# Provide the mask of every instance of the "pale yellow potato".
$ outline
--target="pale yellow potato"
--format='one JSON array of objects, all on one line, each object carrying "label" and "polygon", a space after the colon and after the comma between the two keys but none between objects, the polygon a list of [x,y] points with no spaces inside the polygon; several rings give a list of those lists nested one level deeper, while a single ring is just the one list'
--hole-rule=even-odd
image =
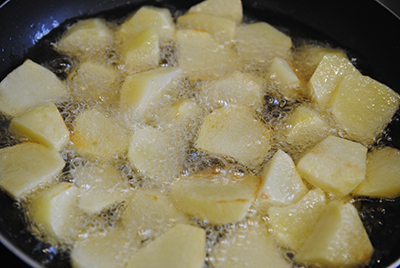
[{"label": "pale yellow potato", "polygon": [[76,72],[74,72],[70,78],[72,85],[76,91],[74,94],[86,100],[93,100],[110,105],[114,104],[119,98],[119,89],[118,85],[120,80],[118,73],[115,69],[109,66],[96,63],[92,61],[83,61],[79,66]]},{"label": "pale yellow potato", "polygon": [[97,18],[82,20],[75,23],[70,27],[67,30],[56,44],[56,48],[61,51],[68,54],[77,55],[81,57],[88,57],[88,55],[93,55],[93,53],[105,53],[109,49],[113,42],[114,35],[112,30],[108,26],[105,20]]},{"label": "pale yellow potato", "polygon": [[203,122],[199,131],[195,146],[198,149],[206,151],[210,153],[229,156],[234,158],[239,162],[249,166],[254,167],[261,164],[264,160],[271,147],[271,136],[270,129],[265,125],[254,117],[250,109],[243,106],[230,105],[226,107],[215,110],[204,118]]},{"label": "pale yellow potato", "polygon": [[182,211],[201,220],[206,220],[211,223],[219,225],[238,222],[244,218],[249,208],[252,204],[258,192],[261,182],[260,177],[251,175],[245,175],[241,176],[232,174],[220,174],[211,172],[207,173],[203,172],[185,178],[184,176],[173,184],[171,193],[174,204]]},{"label": "pale yellow potato", "polygon": [[394,91],[385,85],[367,76],[358,75],[346,76],[338,86],[334,92],[331,99],[330,104],[332,108],[332,114],[335,120],[339,123],[340,127],[346,131],[350,138],[365,144],[371,143],[390,121],[398,108],[400,103],[399,95]]},{"label": "pale yellow potato", "polygon": [[192,99],[184,99],[173,105],[166,111],[166,113],[162,115],[161,120],[163,122],[166,124],[172,124],[176,126],[186,127],[190,124],[198,120],[202,113],[202,108]]},{"label": "pale yellow potato", "polygon": [[373,252],[373,248],[355,207],[351,204],[344,201],[334,201],[328,204],[319,221],[316,225],[314,231],[303,245],[295,256],[295,261],[307,265],[319,265],[325,267],[357,267],[367,264]]},{"label": "pale yellow potato", "polygon": [[107,117],[93,107],[92,109],[84,111],[79,114],[74,122],[74,130],[71,139],[77,151],[82,154],[102,160],[108,160],[127,149],[129,144],[129,137],[128,132],[111,117]]},{"label": "pale yellow potato", "polygon": [[229,44],[234,39],[236,29],[236,25],[234,21],[221,17],[200,13],[188,13],[177,18],[177,27],[183,29],[192,29],[203,30],[207,32],[216,40],[222,44]]},{"label": "pale yellow potato", "polygon": [[262,182],[257,197],[260,203],[270,206],[272,205],[276,206],[293,204],[302,198],[307,193],[307,189],[299,174],[293,161],[290,156],[283,151],[279,149],[263,168],[261,176]]},{"label": "pale yellow potato", "polygon": [[227,104],[233,104],[245,106],[251,106],[256,109],[261,107],[264,101],[264,91],[259,81],[255,78],[248,74],[243,73],[237,70],[236,70],[217,80],[211,82],[207,84],[203,87],[203,93],[210,101],[214,107],[218,107],[223,106]]},{"label": "pale yellow potato", "polygon": [[277,88],[277,91],[287,98],[292,98],[292,99],[297,97],[303,93],[300,87],[300,81],[299,79],[290,66],[287,61],[280,57],[275,57],[268,71],[267,76],[270,82],[274,83]]},{"label": "pale yellow potato", "polygon": [[83,240],[79,240],[75,242],[71,251],[71,263],[74,268],[86,268],[90,267],[103,268],[123,268],[131,254],[135,252],[135,247],[139,247],[141,242],[138,238],[136,234],[128,233],[122,228],[116,228],[104,234],[98,234],[94,236],[91,236]]},{"label": "pale yellow potato", "polygon": [[385,147],[381,149],[377,149],[368,154],[367,161],[367,165],[366,178],[353,190],[352,194],[377,198],[394,198],[400,196],[400,151],[397,149],[389,147]]},{"label": "pale yellow potato", "polygon": [[54,103],[48,102],[37,106],[18,117],[13,118],[10,123],[9,130],[12,133],[27,137],[57,151],[61,151],[69,140],[70,135],[61,115]]},{"label": "pale yellow potato", "polygon": [[61,155],[56,150],[48,148],[38,143],[32,142],[26,142],[24,143],[4,148],[0,150],[0,187],[8,193],[13,199],[18,199],[29,193],[33,189],[41,184],[49,182],[62,171],[65,163]]},{"label": "pale yellow potato", "polygon": [[0,82],[0,110],[1,112],[14,117],[21,115],[29,109],[33,108],[38,105],[50,101],[57,102],[65,99],[68,93],[67,88],[57,76],[49,70],[34,62],[28,59],[21,65],[15,69]]},{"label": "pale yellow potato", "polygon": [[197,13],[208,14],[229,19],[239,24],[242,20],[243,16],[243,9],[241,0],[207,0],[195,5],[190,8],[188,12],[191,13]]},{"label": "pale yellow potato", "polygon": [[161,267],[168,268],[184,267],[191,268],[199,268],[203,267],[205,255],[206,255],[205,248],[205,231],[200,228],[188,225],[178,224],[173,228],[145,246],[132,255],[125,267],[128,268],[132,267],[139,268]]},{"label": "pale yellow potato", "polygon": [[326,136],[332,129],[325,118],[321,116],[318,112],[310,107],[302,105],[296,108],[285,123],[285,129],[283,133],[285,137],[286,143],[299,145],[297,144],[305,145],[310,143],[314,144]]},{"label": "pale yellow potato", "polygon": [[60,242],[67,241],[71,238],[70,228],[73,224],[75,220],[73,216],[77,214],[75,208],[79,193],[79,189],[72,184],[65,182],[61,182],[43,191],[33,198],[30,203],[30,213],[32,221],[38,226],[39,230],[50,236]]},{"label": "pale yellow potato", "polygon": [[317,188],[312,190],[311,190],[301,199],[297,203],[283,207],[270,207],[268,210],[269,223],[273,229],[273,234],[278,243],[297,252],[314,230],[314,228],[326,206],[326,198],[324,192]]},{"label": "pale yellow potato", "polygon": [[268,233],[266,224],[258,221],[256,226],[248,225],[248,229],[244,233],[243,230],[237,229],[231,234],[228,235],[228,239],[229,243],[218,243],[213,250],[212,256],[215,260],[214,265],[215,268],[226,268],[241,267],[262,268],[268,267],[279,268],[287,268],[292,267],[290,263],[284,259],[283,255],[276,246],[272,235]]},{"label": "pale yellow potato", "polygon": [[175,31],[175,25],[172,16],[168,8],[162,8],[147,6],[143,6],[138,10],[119,27],[117,31],[118,37],[121,42],[122,42],[131,37],[134,36],[143,30],[151,26],[155,28],[162,42],[167,41],[173,38]]},{"label": "pale yellow potato", "polygon": [[260,64],[266,66],[268,66],[273,59],[277,56],[284,58],[288,56],[292,46],[292,42],[290,37],[275,28],[269,24],[264,22],[256,22],[258,23],[242,24],[237,27],[235,39],[236,41],[236,47],[240,60],[245,64]]},{"label": "pale yellow potato", "polygon": [[332,193],[339,197],[344,197],[357,187],[365,178],[366,172],[366,166],[367,148],[361,144],[344,139],[332,136],[328,136],[314,147],[311,151],[307,152],[297,163],[297,168],[302,177],[312,184],[327,192]]},{"label": "pale yellow potato", "polygon": [[237,56],[233,49],[229,46],[222,46],[207,32],[203,30],[184,29],[176,30],[176,41],[178,49],[177,54],[177,58],[178,66],[183,69],[184,74],[188,75],[190,79],[194,80],[199,79],[212,80],[223,76],[234,70],[236,67],[236,60]]},{"label": "pale yellow potato", "polygon": [[136,73],[141,71],[145,71],[159,67],[160,57],[159,35],[154,27],[150,26],[151,27],[146,28],[138,33],[130,37],[120,46],[121,52],[122,63],[124,64],[124,71],[128,73]]},{"label": "pale yellow potato", "polygon": [[164,96],[169,90],[173,91],[175,83],[179,82],[182,77],[182,69],[173,67],[175,68],[160,68],[127,76],[122,86],[120,96],[120,103],[122,111],[128,114],[132,114],[144,121],[150,121],[154,115],[152,114],[150,109],[156,105]]},{"label": "pale yellow potato", "polygon": [[83,211],[88,214],[98,213],[105,209],[109,208],[114,204],[124,201],[127,197],[129,191],[129,187],[123,180],[119,171],[112,166],[106,165],[88,165],[76,167],[71,173],[75,184],[80,190],[80,195],[78,207]]},{"label": "pale yellow potato", "polygon": [[346,56],[342,56],[334,54],[329,53],[324,55],[317,68],[310,79],[308,83],[308,87],[310,92],[310,95],[314,102],[316,102],[320,107],[325,109],[330,107],[329,102],[330,104],[331,99],[336,88],[340,83],[344,77],[351,77],[359,73],[357,69],[353,65],[347,58]]}]

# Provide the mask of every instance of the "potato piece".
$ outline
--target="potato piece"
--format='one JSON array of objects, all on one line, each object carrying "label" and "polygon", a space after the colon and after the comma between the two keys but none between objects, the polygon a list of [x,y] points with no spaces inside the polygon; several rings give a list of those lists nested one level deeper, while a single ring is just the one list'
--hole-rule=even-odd
[{"label": "potato piece", "polygon": [[132,255],[125,267],[128,268],[132,267],[139,268],[159,267],[170,268],[182,267],[193,268],[199,268],[203,267],[205,255],[205,231],[200,228],[188,225],[179,224],[152,242],[147,246],[142,248]]},{"label": "potato piece", "polygon": [[192,123],[201,116],[202,112],[202,108],[198,105],[197,105],[195,101],[191,99],[185,99],[180,101],[171,107],[161,118],[162,121],[167,124],[172,124],[176,126],[185,127]]},{"label": "potato piece", "polygon": [[119,76],[116,70],[108,66],[99,64],[91,61],[83,61],[79,66],[78,70],[73,75],[71,79],[72,84],[76,91],[74,92],[77,96],[81,97],[86,101],[91,99],[99,102],[103,102],[107,105],[110,105],[114,103],[118,100],[119,94],[118,95],[119,88],[118,84],[119,80]]},{"label": "potato piece", "polygon": [[281,93],[284,97],[293,99],[297,97],[302,94],[300,87],[300,81],[297,76],[289,65],[288,62],[280,57],[275,57],[268,71],[267,76],[271,82],[275,84],[279,93]]},{"label": "potato piece", "polygon": [[95,108],[87,110],[79,114],[74,123],[74,131],[71,139],[75,147],[79,153],[89,155],[87,156],[98,158],[101,160],[108,160],[128,148],[129,142],[129,137],[127,131],[110,117],[107,117]]},{"label": "potato piece", "polygon": [[113,33],[111,29],[106,24],[105,20],[97,18],[92,19],[82,20],[75,23],[65,32],[61,38],[56,44],[56,48],[61,51],[68,54],[77,55],[81,57],[86,57],[91,54],[96,53],[105,53],[108,48],[110,47],[113,42]]},{"label": "potato piece", "polygon": [[269,205],[287,205],[295,203],[303,197],[307,193],[307,189],[302,180],[291,157],[283,151],[279,149],[264,167],[261,176],[262,181],[258,195],[259,202]]},{"label": "potato piece", "polygon": [[192,30],[182,29],[176,31],[176,40],[178,48],[178,66],[183,69],[184,74],[188,75],[190,79],[194,80],[199,79],[211,80],[225,75],[236,68],[236,55],[232,49],[228,46],[221,46],[217,41],[212,38],[210,34],[203,30]]},{"label": "potato piece", "polygon": [[192,29],[203,30],[207,32],[217,41],[222,44],[229,44],[233,39],[235,35],[236,26],[234,21],[220,17],[207,14],[197,13],[188,13],[177,18],[177,27],[184,29]]},{"label": "potato piece", "polygon": [[325,191],[333,193],[339,197],[343,197],[350,193],[353,189],[365,179],[366,169],[366,162],[367,148],[358,143],[332,136],[329,136],[319,143],[310,151],[303,156],[299,161],[297,165],[298,170],[303,178]]},{"label": "potato piece", "polygon": [[332,109],[332,114],[335,119],[351,138],[366,144],[371,143],[374,139],[384,128],[388,124],[398,108],[400,103],[399,95],[395,91],[384,85],[369,77],[358,74],[359,75],[348,76],[344,78],[335,91],[330,102]]},{"label": "potato piece", "polygon": [[65,164],[65,163],[62,157],[56,150],[50,149],[40,144],[32,142],[27,142],[13,146],[4,148],[0,150],[0,185],[13,199],[18,199],[25,195],[40,184],[50,181],[53,177],[61,172]]},{"label": "potato piece", "polygon": [[352,204],[342,201],[332,201],[326,208],[319,221],[316,225],[313,232],[309,238],[304,244],[295,256],[296,263],[318,265],[325,267],[357,267],[367,264],[373,252],[373,248],[356,209]]},{"label": "potato piece", "polygon": [[367,155],[367,166],[366,177],[364,181],[362,181],[352,193],[355,195],[359,195],[380,198],[394,198],[400,196],[400,152],[398,149],[387,147],[376,150]]},{"label": "potato piece", "polygon": [[143,6],[138,10],[118,28],[117,33],[120,40],[122,42],[128,38],[134,36],[143,30],[151,26],[154,27],[162,43],[173,38],[175,31],[175,25],[172,16],[168,8],[162,8],[147,6]]},{"label": "potato piece", "polygon": [[159,37],[155,28],[151,26],[146,28],[135,35],[128,38],[121,46],[121,54],[122,60],[124,67],[125,72],[130,73],[134,73],[142,71],[145,71],[159,67],[160,57]]},{"label": "potato piece", "polygon": [[310,143],[316,143],[328,134],[331,129],[328,123],[318,112],[307,106],[300,106],[295,109],[293,113],[285,123],[285,127],[284,134],[286,142],[290,144],[303,145],[307,145]]},{"label": "potato piece", "polygon": [[152,115],[149,111],[153,106],[159,102],[168,91],[168,90],[172,88],[177,81],[182,78],[182,70],[179,68],[157,68],[157,69],[128,76],[126,78],[122,86],[120,98],[121,109],[126,113],[135,115],[145,121],[149,121],[152,119]]},{"label": "potato piece", "polygon": [[213,267],[218,268],[249,267],[256,268],[274,267],[275,268],[287,268],[291,267],[290,263],[286,261],[276,246],[272,236],[268,233],[266,225],[260,222],[256,226],[248,225],[248,230],[235,230],[233,233],[228,235],[228,243],[218,243],[213,250],[213,258],[216,260]]},{"label": "potato piece", "polygon": [[129,189],[123,180],[118,170],[111,166],[106,165],[96,166],[86,165],[84,166],[79,166],[71,173],[75,183],[80,189],[80,197],[78,207],[84,212],[89,214],[98,213],[116,203],[124,201],[127,197]]},{"label": "potato piece", "polygon": [[7,75],[0,83],[0,111],[8,115],[15,117],[21,115],[29,109],[45,102],[51,101],[55,102],[60,101],[67,96],[67,88],[56,75],[49,70],[34,62],[28,59],[20,66]]},{"label": "potato piece", "polygon": [[171,181],[175,176],[179,176],[182,169],[182,165],[183,155],[171,136],[167,133],[153,127],[149,126],[148,127],[135,131],[130,141],[128,156],[129,161],[134,165],[134,167],[151,177],[156,177],[164,181]]},{"label": "potato piece", "polygon": [[260,85],[258,81],[249,75],[247,75],[237,70],[218,80],[213,81],[205,85],[203,94],[208,98],[214,107],[216,107],[227,104],[233,104],[245,106],[251,106],[256,109],[261,107],[264,101],[264,94],[262,86]]},{"label": "potato piece", "polygon": [[236,39],[236,46],[239,57],[242,62],[246,64],[253,63],[258,64],[267,65],[277,56],[285,58],[288,54],[292,46],[292,42],[290,37],[265,22],[257,22],[259,23],[243,24],[237,27],[235,39]]},{"label": "potato piece", "polygon": [[288,247],[297,252],[311,234],[314,229],[314,227],[326,206],[326,200],[324,192],[317,188],[309,191],[301,200],[294,204],[284,207],[272,207],[268,209],[268,216],[270,220],[269,222],[273,229],[273,234],[276,240],[282,245]]},{"label": "potato piece", "polygon": [[211,173],[201,173],[190,176],[186,179],[182,177],[179,181],[175,182],[171,192],[173,201],[177,207],[184,212],[201,220],[206,220],[214,224],[221,225],[223,224],[234,223],[243,219],[257,194],[261,182],[258,176],[247,175],[241,176],[230,174],[219,174]]},{"label": "potato piece", "polygon": [[34,141],[36,141],[48,147],[60,152],[69,140],[69,131],[66,126],[60,113],[55,105],[51,101],[43,104],[39,105],[20,116],[12,119],[9,127],[9,131],[18,135],[25,136]]},{"label": "potato piece", "polygon": [[243,16],[243,9],[241,0],[207,0],[191,7],[188,12],[191,13],[195,13],[208,14],[229,19],[239,24],[242,20]]},{"label": "potato piece", "polygon": [[254,167],[262,163],[270,148],[271,137],[270,130],[262,123],[256,119],[248,108],[244,107],[231,105],[227,107],[218,109],[205,117],[200,129],[195,145],[196,148],[215,154],[220,154],[229,156],[235,158],[237,161],[249,166]]},{"label": "potato piece", "polygon": [[314,73],[308,83],[308,87],[312,98],[320,107],[324,109],[329,108],[329,103],[336,88],[340,83],[343,79],[343,78],[347,76],[351,77],[359,72],[347,58],[345,55],[341,57],[335,54],[326,54],[322,59]]},{"label": "potato piece", "polygon": [[72,184],[64,182],[61,182],[45,190],[31,200],[30,207],[30,214],[34,223],[38,226],[40,230],[51,236],[60,242],[70,238],[69,228],[75,220],[73,216],[76,214],[75,206],[75,202],[77,202],[79,190]]},{"label": "potato piece", "polygon": [[125,229],[115,229],[104,234],[99,234],[76,242],[71,251],[71,263],[74,268],[85,268],[89,267],[104,268],[124,268],[128,258],[134,251],[133,247],[139,247],[140,241],[136,235],[137,234],[127,233]]}]

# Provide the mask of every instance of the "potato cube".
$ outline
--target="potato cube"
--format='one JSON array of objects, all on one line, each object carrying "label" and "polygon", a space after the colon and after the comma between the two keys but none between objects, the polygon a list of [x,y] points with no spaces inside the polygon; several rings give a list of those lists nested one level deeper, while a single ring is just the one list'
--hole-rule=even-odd
[{"label": "potato cube", "polygon": [[178,80],[182,78],[182,70],[179,68],[157,68],[157,69],[127,76],[121,88],[120,102],[122,110],[126,113],[132,114],[145,121],[150,121],[152,118],[152,114],[148,110],[155,106],[169,90],[174,87],[174,85]]},{"label": "potato cube", "polygon": [[364,181],[362,181],[352,193],[355,195],[359,195],[380,198],[394,198],[400,196],[400,152],[398,149],[387,147],[375,150],[367,155],[367,166],[366,177]]},{"label": "potato cube", "polygon": [[206,255],[205,248],[205,231],[200,228],[188,225],[179,224],[159,237],[155,240],[132,255],[125,267],[128,268],[132,267],[139,268],[159,267],[170,268],[182,267],[193,268],[199,268],[203,267],[205,255]]},{"label": "potato cube", "polygon": [[252,63],[264,65],[267,65],[277,56],[285,58],[288,54],[292,46],[292,42],[290,37],[265,22],[257,22],[259,23],[243,24],[237,27],[235,39],[236,39],[236,47],[240,60],[246,64]]},{"label": "potato cube", "polygon": [[129,140],[128,132],[120,125],[110,117],[107,117],[95,108],[87,110],[79,114],[74,122],[74,130],[71,139],[78,152],[102,160],[108,160],[128,148]]},{"label": "potato cube", "polygon": [[188,13],[177,18],[177,26],[182,29],[192,29],[203,30],[207,32],[217,41],[222,44],[229,44],[233,39],[235,35],[236,26],[234,21],[220,17],[207,14],[197,13]]},{"label": "potato cube", "polygon": [[334,201],[328,204],[319,221],[316,225],[311,235],[295,256],[295,261],[306,265],[310,264],[326,267],[357,267],[367,264],[373,252],[373,248],[356,209],[352,204],[342,201]]},{"label": "potato cube", "polygon": [[76,212],[75,208],[78,197],[79,189],[72,184],[65,182],[61,182],[45,190],[31,200],[30,207],[30,213],[33,221],[39,228],[42,231],[59,241],[67,240],[71,238],[69,229],[75,220],[74,216]]},{"label": "potato cube", "polygon": [[302,94],[300,87],[300,81],[299,79],[290,66],[287,61],[279,57],[275,57],[268,71],[267,76],[271,82],[275,84],[279,93],[280,93],[287,98],[291,98],[293,99]]},{"label": "potato cube", "polygon": [[316,143],[328,134],[331,129],[326,119],[321,116],[318,112],[311,108],[307,106],[298,106],[293,112],[285,123],[285,127],[284,134],[286,141],[290,144],[303,145],[307,145],[310,143]]},{"label": "potato cube", "polygon": [[400,99],[398,94],[388,87],[369,77],[358,74],[358,75],[349,76],[345,77],[335,90],[330,103],[332,107],[332,113],[334,118],[352,139],[365,143],[371,143],[374,139],[384,128],[390,122],[400,103]]},{"label": "potato cube", "polygon": [[62,157],[56,150],[48,148],[40,144],[32,142],[27,142],[13,146],[4,148],[0,150],[0,185],[13,199],[18,199],[27,194],[40,184],[48,182],[62,171],[65,163]]},{"label": "potato cube", "polygon": [[268,233],[267,226],[259,221],[256,226],[248,225],[248,231],[247,229],[243,235],[243,231],[239,229],[233,230],[235,231],[227,236],[229,243],[218,243],[213,250],[212,257],[216,260],[213,267],[218,268],[248,267],[257,268],[273,267],[276,268],[287,268],[291,267],[290,263],[286,261],[276,246],[272,235]]},{"label": "potato cube", "polygon": [[66,126],[60,113],[55,105],[51,101],[43,104],[39,105],[20,116],[12,119],[9,128],[10,132],[27,137],[57,151],[61,151],[69,140],[69,131]]},{"label": "potato cube", "polygon": [[324,192],[318,188],[309,191],[301,200],[294,204],[284,207],[269,207],[268,212],[269,222],[273,229],[273,234],[275,238],[280,244],[289,248],[297,252],[311,234],[314,228],[326,206],[326,198]]},{"label": "potato cube", "polygon": [[307,189],[302,180],[290,156],[281,150],[278,150],[265,166],[262,171],[261,177],[262,181],[258,195],[259,202],[271,205],[287,205],[295,203],[307,193]]},{"label": "potato cube", "polygon": [[20,66],[7,75],[0,83],[0,111],[6,114],[14,117],[22,115],[27,110],[45,102],[51,101],[55,102],[60,101],[67,96],[67,88],[56,75],[49,70],[34,62],[28,59]]},{"label": "potato cube", "polygon": [[150,26],[151,27],[146,28],[135,35],[128,38],[121,46],[121,54],[122,60],[124,67],[125,72],[130,73],[134,73],[149,70],[158,67],[160,60],[160,54],[159,37],[157,32],[154,27]]},{"label": "potato cube", "polygon": [[204,86],[204,95],[211,100],[210,101],[214,107],[223,106],[227,104],[233,104],[245,106],[252,106],[256,109],[261,107],[264,101],[263,95],[264,95],[263,89],[259,82],[254,78],[248,75],[236,70],[226,76],[219,79],[211,82]]},{"label": "potato cube", "polygon": [[128,186],[123,181],[119,171],[112,166],[104,165],[95,166],[93,165],[86,165],[84,166],[79,166],[72,172],[72,176],[77,187],[80,188],[80,195],[78,207],[87,214],[91,214],[100,212],[116,203],[124,201],[127,197],[127,194],[129,190]]},{"label": "potato cube", "polygon": [[186,127],[190,124],[196,121],[201,115],[203,111],[201,107],[197,105],[195,101],[191,99],[184,99],[173,105],[168,110],[161,118],[162,121],[167,124],[172,124],[176,126]]},{"label": "potato cube", "polygon": [[243,9],[241,0],[207,0],[191,7],[188,12],[191,13],[197,13],[208,14],[229,19],[239,24],[242,20],[243,16]]},{"label": "potato cube", "polygon": [[231,71],[235,69],[236,65],[236,55],[232,49],[228,46],[221,46],[217,41],[212,38],[210,34],[203,30],[193,30],[181,29],[176,31],[176,40],[178,48],[177,56],[178,54],[178,66],[184,70],[182,71],[192,79],[202,79],[209,80],[224,76]]},{"label": "potato cube", "polygon": [[254,167],[262,163],[270,149],[271,135],[269,128],[255,118],[252,113],[247,107],[231,105],[227,107],[218,109],[205,117],[200,129],[195,145],[196,148],[215,154],[221,154],[235,158],[237,161],[249,166]]},{"label": "potato cube", "polygon": [[308,83],[308,85],[312,99],[323,109],[329,108],[329,103],[336,88],[340,83],[343,79],[343,78],[347,76],[351,77],[359,72],[345,56],[340,57],[335,54],[326,54],[322,59],[314,73]]},{"label": "potato cube", "polygon": [[56,48],[62,52],[83,57],[95,53],[104,53],[110,47],[113,42],[113,33],[111,29],[106,24],[105,20],[97,18],[92,19],[82,20],[75,23],[65,32],[61,38],[56,44]]},{"label": "potato cube", "polygon": [[137,34],[143,30],[151,26],[155,28],[157,33],[159,37],[162,42],[167,41],[173,38],[175,31],[175,25],[172,16],[170,12],[167,8],[162,8],[147,6],[143,6],[138,10],[118,28],[117,32],[121,42]]},{"label": "potato cube", "polygon": [[243,219],[257,194],[261,182],[259,176],[247,175],[242,176],[230,174],[206,173],[205,172],[193,175],[187,178],[182,178],[173,185],[171,193],[173,201],[178,208],[184,212],[201,220],[206,220],[214,224],[222,225],[223,224],[234,223]]},{"label": "potato cube", "polygon": [[367,148],[358,143],[332,136],[329,136],[319,143],[310,151],[303,156],[299,161],[297,165],[298,170],[302,177],[312,184],[320,188],[325,191],[333,193],[339,197],[343,197],[350,193],[353,189],[365,179],[366,169],[366,164]]}]

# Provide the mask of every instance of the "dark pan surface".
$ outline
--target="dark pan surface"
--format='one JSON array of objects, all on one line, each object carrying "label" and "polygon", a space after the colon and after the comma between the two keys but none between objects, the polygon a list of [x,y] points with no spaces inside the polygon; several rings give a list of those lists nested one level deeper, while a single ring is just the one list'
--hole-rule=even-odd
[{"label": "dark pan surface", "polygon": [[[296,40],[300,38],[315,39],[347,50],[350,56],[356,58],[356,64],[363,74],[368,75],[389,86],[400,94],[400,20],[375,1],[343,0],[332,1],[310,0],[306,1],[290,0],[243,0],[245,15],[267,22],[284,30]],[[146,1],[142,0],[73,0],[67,1],[45,0],[38,1],[12,0],[3,4],[0,9],[0,81],[27,57],[47,65],[58,55],[48,52],[49,41],[58,37],[60,31],[50,31],[57,26],[65,27],[79,19],[100,15],[110,19],[115,19],[133,11],[139,6],[144,4],[168,7],[173,11],[186,9],[199,1],[189,0],[185,1],[159,0]],[[376,251],[369,267],[386,267],[400,258],[400,200],[385,201],[379,200],[359,200],[357,204],[361,210],[361,215]],[[22,214],[16,209],[18,205],[0,190],[0,233],[3,243],[10,247],[17,246],[22,253],[32,257],[35,261],[49,267],[70,267],[67,256],[56,254],[55,249],[36,240],[25,228]],[[384,138],[383,142],[400,149],[400,124],[397,119],[388,127],[388,136]],[[5,126],[0,126],[0,134],[3,135]],[[18,266],[8,267],[24,267],[21,262],[16,262]],[[46,33],[48,37],[41,39]],[[31,262],[31,267],[36,264]]]}]

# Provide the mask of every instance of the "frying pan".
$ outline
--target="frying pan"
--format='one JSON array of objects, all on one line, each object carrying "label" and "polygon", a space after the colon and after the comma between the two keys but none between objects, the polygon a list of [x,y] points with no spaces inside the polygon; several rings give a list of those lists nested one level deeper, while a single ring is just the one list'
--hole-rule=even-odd
[{"label": "frying pan", "polygon": [[[242,0],[245,14],[256,19],[265,21],[287,32],[295,41],[302,38],[318,40],[336,47],[340,47],[345,49],[363,74],[368,75],[385,84],[400,93],[400,19],[378,2],[370,0],[338,0],[332,1],[310,0],[306,1],[290,0]],[[49,64],[54,56],[47,49],[51,41],[58,37],[61,31],[52,29],[59,27],[64,28],[79,19],[101,15],[107,19],[114,19],[126,15],[144,4],[171,8],[172,11],[185,9],[200,1],[192,0],[181,1],[171,0],[73,0],[66,1],[54,0],[32,1],[28,0],[9,0],[0,5],[0,81],[28,57],[49,67],[58,68]],[[55,248],[39,241],[26,230],[22,213],[18,212],[16,203],[0,190],[0,240],[8,249],[1,248],[1,261],[4,265],[9,257],[16,265],[8,264],[7,267],[70,267],[67,255],[57,253]],[[383,267],[398,267],[400,263],[400,199],[391,200],[361,199],[356,202],[365,227],[376,250],[368,267],[374,268]],[[381,142],[400,149],[400,117],[398,112],[387,129],[387,133]],[[394,0],[381,0],[388,5],[392,3],[399,9],[399,4]],[[6,126],[2,125],[0,129],[0,135],[3,135]],[[13,254],[24,261],[14,260]]]}]

